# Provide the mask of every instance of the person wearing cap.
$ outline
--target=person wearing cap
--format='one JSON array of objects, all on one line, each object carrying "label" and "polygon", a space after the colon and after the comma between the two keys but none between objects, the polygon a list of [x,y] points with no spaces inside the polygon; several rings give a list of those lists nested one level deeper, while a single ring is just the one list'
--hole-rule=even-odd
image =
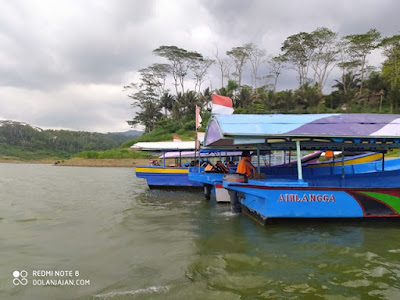
[{"label": "person wearing cap", "polygon": [[246,150],[242,152],[242,157],[238,165],[236,172],[238,173],[245,174],[248,178],[253,177],[253,178],[257,178],[260,176],[259,175],[256,168],[255,168],[251,162],[251,155],[249,151]]}]

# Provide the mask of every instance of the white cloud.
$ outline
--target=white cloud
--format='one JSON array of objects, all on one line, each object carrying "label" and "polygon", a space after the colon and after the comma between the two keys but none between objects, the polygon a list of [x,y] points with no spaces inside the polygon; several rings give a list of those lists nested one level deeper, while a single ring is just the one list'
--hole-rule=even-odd
[{"label": "white cloud", "polygon": [[59,90],[45,91],[10,87],[4,87],[0,89],[0,98],[3,99],[0,103],[0,118],[21,121],[40,127],[47,128],[60,128],[76,130],[95,131],[101,132],[124,131],[131,129],[125,121],[130,119],[132,113],[129,107],[129,101],[119,85],[99,85],[93,84],[87,85],[71,84],[64,86]]},{"label": "white cloud", "polygon": [[[328,27],[342,35],[365,32],[376,27],[385,37],[400,33],[396,22],[400,2],[388,0],[345,0],[329,1],[307,0],[282,0],[278,2],[258,0],[243,1],[239,0],[155,0],[151,1],[131,0],[110,1],[106,0],[16,0],[12,1],[0,0],[1,9],[0,14],[0,118],[27,122],[37,126],[80,130],[117,131],[129,130],[126,120],[134,116],[128,98],[122,87],[138,78],[137,70],[162,59],[154,56],[151,51],[162,45],[175,45],[211,57],[217,43],[221,54],[233,47],[251,42],[267,50],[270,55],[277,55],[284,40],[290,35],[305,31],[310,32],[321,26]],[[279,85],[283,88],[296,88],[296,73],[286,72]],[[378,66],[382,60],[378,52],[367,58],[371,64]],[[213,88],[220,84],[218,75],[214,67]]]}]

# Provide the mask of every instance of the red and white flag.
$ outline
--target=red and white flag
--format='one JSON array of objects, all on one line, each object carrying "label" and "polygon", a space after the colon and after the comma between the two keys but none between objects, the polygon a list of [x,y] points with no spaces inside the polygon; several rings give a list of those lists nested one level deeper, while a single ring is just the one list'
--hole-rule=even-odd
[{"label": "red and white flag", "polygon": [[173,136],[173,142],[182,142],[181,138],[177,137],[178,136]]},{"label": "red and white flag", "polygon": [[200,109],[196,104],[196,128],[197,130],[200,126],[201,128],[202,123],[201,125],[202,119],[200,115]]},{"label": "red and white flag", "polygon": [[232,100],[230,97],[222,96],[216,94],[212,94],[212,114],[224,114],[228,115],[233,113],[233,105]]}]

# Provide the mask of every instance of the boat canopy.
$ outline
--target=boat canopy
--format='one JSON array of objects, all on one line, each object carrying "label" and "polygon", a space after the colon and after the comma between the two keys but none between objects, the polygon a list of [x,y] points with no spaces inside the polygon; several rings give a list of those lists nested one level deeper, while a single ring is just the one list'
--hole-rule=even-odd
[{"label": "boat canopy", "polygon": [[400,148],[400,115],[386,114],[285,114],[268,114],[264,115],[214,115],[207,127],[204,144],[205,149],[251,149],[292,150],[296,149],[296,142],[301,141],[301,150],[333,150],[366,151],[386,151],[393,148]]},{"label": "boat canopy", "polygon": [[191,150],[195,150],[195,141],[184,141],[180,142],[140,142],[135,144],[130,147],[131,149],[149,151],[172,151]]},{"label": "boat canopy", "polygon": [[[197,152],[193,151],[171,152],[166,152],[165,154],[165,158],[176,158],[180,157],[185,158],[196,158],[194,157],[207,158],[223,156],[241,156],[243,152],[239,151],[228,151],[208,150],[201,150],[199,154],[198,150]],[[164,158],[163,154],[158,158]]]}]

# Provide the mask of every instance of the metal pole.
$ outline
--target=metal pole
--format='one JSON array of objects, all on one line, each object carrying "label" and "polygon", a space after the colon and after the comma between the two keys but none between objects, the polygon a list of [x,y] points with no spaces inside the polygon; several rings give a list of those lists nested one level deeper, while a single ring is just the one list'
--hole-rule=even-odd
[{"label": "metal pole", "polygon": [[382,152],[382,156],[383,154],[382,159],[382,171],[386,170],[385,169],[385,154],[386,153]]},{"label": "metal pole", "polygon": [[257,172],[260,173],[260,152],[259,145],[257,145],[257,166],[258,164],[257,168]]},{"label": "metal pole", "polygon": [[297,161],[298,177],[298,181],[302,182],[303,181],[302,168],[301,160],[300,145],[300,141],[296,141],[296,149]]},{"label": "metal pole", "polygon": [[166,165],[165,156],[165,152],[163,149],[163,165],[165,168]]},{"label": "metal pole", "polygon": [[283,157],[284,155],[283,160],[283,164],[286,164],[286,150],[283,151]]},{"label": "metal pole", "polygon": [[344,166],[344,146],[342,146],[342,151],[341,155],[342,161],[342,179],[346,178],[345,177]]}]

